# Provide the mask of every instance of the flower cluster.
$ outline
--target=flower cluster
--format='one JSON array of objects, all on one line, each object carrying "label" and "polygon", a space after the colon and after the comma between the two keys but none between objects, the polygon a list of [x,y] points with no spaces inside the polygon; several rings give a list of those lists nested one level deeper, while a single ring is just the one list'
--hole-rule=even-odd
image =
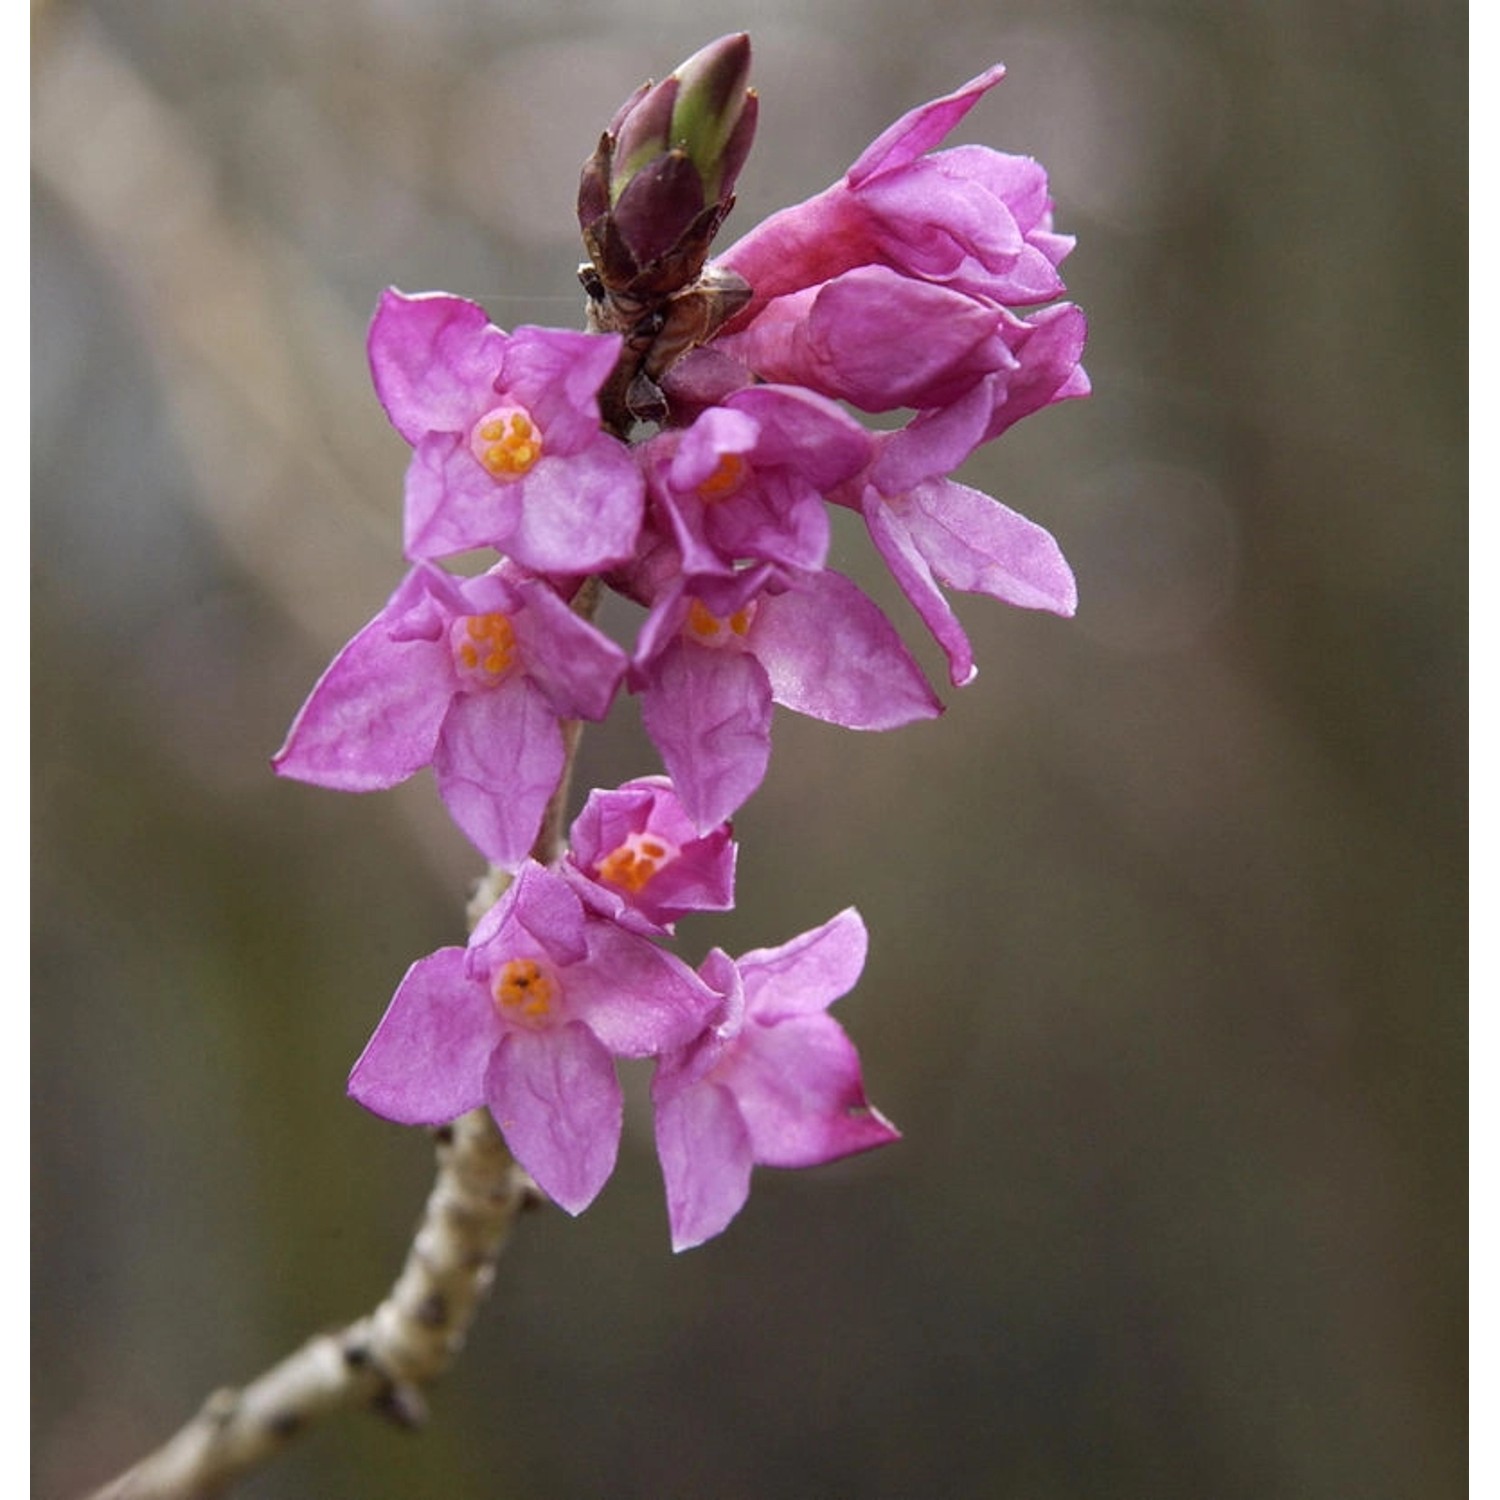
[{"label": "flower cluster", "polygon": [[[933,150],[1002,74],[998,67],[896,121],[826,192],[771,217],[714,260],[708,258],[756,123],[747,37],[725,37],[625,103],[584,168],[579,198],[590,331],[495,327],[478,304],[450,295],[385,293],[370,328],[369,355],[377,394],[412,451],[403,506],[408,572],[384,608],[335,656],[273,761],[280,774],[348,791],[389,787],[429,765],[454,823],[511,882],[462,948],[445,948],[413,964],[349,1080],[352,1095],[388,1119],[431,1126],[487,1106],[516,1156],[553,1200],[574,1214],[590,1204],[614,1168],[623,1104],[614,1058],[656,1058],[652,1095],[674,1247],[716,1235],[746,1201],[751,1165],[808,1166],[889,1142],[897,1133],[865,1100],[857,1054],[826,1008],[854,985],[864,962],[866,931],[853,909],[781,946],[732,958],[716,949],[694,970],[665,945],[680,915],[731,907],[736,851],[728,821],[764,779],[774,705],[853,729],[883,730],[938,715],[943,706],[885,613],[828,563],[829,504],[857,510],[893,576],[945,653],[955,686],[974,676],[973,652],[944,592],[950,588],[1068,615],[1076,603],[1071,570],[1044,529],[950,476],[976,450],[1030,412],[1084,393],[1082,313],[1064,301],[1057,269],[1072,241],[1053,232],[1045,174],[1035,162],[975,146]],[[605,718],[621,690],[640,697],[643,721],[667,772],[591,794],[559,853],[548,830],[566,783],[572,726]],[[632,646],[625,650],[591,623],[603,587],[645,610]],[[442,563],[480,550],[494,565],[470,577]],[[849,410],[909,414],[902,426],[868,427]]]}]

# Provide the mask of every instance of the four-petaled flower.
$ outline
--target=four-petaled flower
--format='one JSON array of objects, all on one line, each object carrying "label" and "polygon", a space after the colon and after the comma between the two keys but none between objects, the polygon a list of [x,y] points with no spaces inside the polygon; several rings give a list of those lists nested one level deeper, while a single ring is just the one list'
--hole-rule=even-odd
[{"label": "four-petaled flower", "polygon": [[777,948],[749,952],[736,961],[716,948],[700,967],[700,975],[723,997],[713,1025],[684,1047],[661,1057],[652,1085],[657,1146],[666,1186],[673,1249],[687,1249],[722,1231],[746,1201],[753,1165],[806,1168],[898,1140],[900,1134],[865,1098],[858,1055],[841,1026],[826,1014],[827,1007],[854,987],[866,958],[867,934],[859,914],[850,908],[821,926]]},{"label": "four-petaled flower", "polygon": [[680,579],[663,592],[641,632],[630,685],[641,694],[643,722],[665,764],[689,816],[703,831],[734,813],[759,785],[768,765],[773,701],[811,717],[853,729],[881,730],[941,715],[942,706],[886,616],[855,584],[833,570],[794,573],[763,565],[723,578]]},{"label": "four-petaled flower", "polygon": [[615,790],[593,790],[571,829],[569,845],[560,868],[588,906],[631,930],[654,936],[671,936],[677,919],[691,912],[731,910],[737,849],[726,821],[700,835],[667,777],[651,776],[630,781]]},{"label": "four-petaled flower", "polygon": [[718,262],[743,277],[754,293],[740,324],[771,299],[822,283],[860,265],[887,265],[905,275],[1009,306],[1040,305],[1064,290],[1056,268],[1074,245],[1073,238],[1054,233],[1046,173],[1034,160],[969,145],[929,154],[1003,76],[1005,68],[995,65],[949,95],[917,107],[892,124],[860,156],[841,180],[812,198],[769,216],[721,255]]},{"label": "four-petaled flower", "polygon": [[872,452],[872,436],[830,400],[804,389],[766,385],[749,387],[704,410],[688,428],[663,432],[643,445],[639,453],[651,496],[663,514],[678,548],[683,574],[731,576],[741,560],[763,560],[803,569],[821,569],[826,559],[830,529],[824,497],[865,467]]},{"label": "four-petaled flower", "polygon": [[558,785],[566,758],[560,720],[604,718],[626,668],[625,656],[613,642],[575,615],[549,585],[504,563],[480,577],[464,580],[424,562],[413,567],[383,609],[335,657],[303,706],[273,764],[280,774],[339,790],[360,791],[388,788],[431,764],[443,800],[458,825],[492,863],[514,870],[536,841],[546,804]]},{"label": "four-petaled flower", "polygon": [[717,997],[682,961],[638,935],[590,912],[562,876],[528,861],[506,893],[477,926],[466,949],[443,948],[411,966],[349,1078],[349,1094],[376,1113],[403,1124],[442,1125],[477,1107],[488,1107],[513,1153],[548,1196],[575,1215],[593,1200],[613,1169],[621,1128],[623,1098],[612,1057],[648,1057],[684,1045],[700,1032]]},{"label": "four-petaled flower", "polygon": [[540,573],[579,576],[623,562],[634,548],[643,506],[643,480],[627,446],[601,429],[597,393],[613,369],[622,347],[619,337],[523,326],[508,334],[491,324],[479,304],[447,295],[406,296],[392,289],[383,295],[369,334],[369,358],[377,392],[393,425],[414,447],[406,484],[405,545],[412,559],[433,559],[487,546]]}]

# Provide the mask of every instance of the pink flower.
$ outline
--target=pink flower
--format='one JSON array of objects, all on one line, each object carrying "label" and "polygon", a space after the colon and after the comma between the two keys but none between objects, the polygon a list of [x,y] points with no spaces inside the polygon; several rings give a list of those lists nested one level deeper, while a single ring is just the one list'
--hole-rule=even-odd
[{"label": "pink flower", "polygon": [[689,1249],[722,1231],[746,1202],[753,1165],[806,1168],[898,1140],[899,1132],[866,1101],[857,1053],[842,1028],[825,1013],[829,1005],[851,989],[862,971],[868,939],[862,920],[852,908],[779,948],[753,951],[734,961],[716,948],[699,971],[723,999],[713,1025],[686,1046],[662,1056],[652,1086],[657,1147],[664,1175],[673,1250]]},{"label": "pink flower", "polygon": [[[1002,308],[941,285],[915,280],[883,265],[868,265],[846,271],[828,281],[768,301],[742,330],[717,339],[713,348],[740,361],[762,379],[807,387],[870,412],[942,406],[956,399],[985,376],[1016,366],[1010,345],[1022,324]],[[678,378],[679,384],[692,373],[692,366]]]},{"label": "pink flower", "polygon": [[409,297],[392,289],[383,295],[370,330],[369,355],[376,388],[393,425],[414,448],[406,484],[405,546],[412,559],[438,558],[481,547],[495,548],[535,572],[578,576],[627,560],[635,544],[643,507],[643,484],[628,448],[601,429],[597,393],[615,367],[621,338],[524,326],[509,335],[491,324],[478,304],[442,294]]},{"label": "pink flower", "polygon": [[742,328],[768,300],[828,281],[861,265],[886,265],[908,276],[1007,306],[1028,306],[1051,300],[1064,290],[1055,268],[1071,248],[1073,239],[1053,233],[1045,172],[1035,161],[972,145],[927,155],[1004,74],[998,66],[985,71],[956,92],[910,111],[871,143],[840,181],[814,197],[771,216],[730,247],[716,262],[742,276],[752,288],[753,299],[732,328]]},{"label": "pink flower", "polygon": [[666,776],[635,779],[614,790],[593,790],[571,829],[569,845],[560,870],[590,908],[631,930],[650,935],[671,935],[676,919],[693,911],[731,910],[737,847],[725,822],[700,835]]},{"label": "pink flower", "polygon": [[690,427],[661,432],[641,449],[641,461],[653,499],[663,512],[681,555],[681,568],[686,574],[731,574],[739,560],[765,560],[811,570],[823,566],[830,532],[823,496],[864,468],[873,451],[870,435],[830,399],[794,387],[755,386],[737,392],[701,413]]},{"label": "pink flower", "polygon": [[[1035,162],[974,145],[928,154],[1004,72],[994,67],[951,95],[908,112],[867,149],[840,182],[803,203],[770,217],[729,248],[716,264],[748,281],[753,297],[705,350],[692,352],[664,383],[673,399],[695,404],[734,384],[736,365],[764,380],[798,384],[872,412],[909,408],[928,411],[958,402],[977,382],[988,385],[996,415],[1037,323],[1060,309],[1025,318],[1012,310],[1048,302],[1065,290],[1056,269],[1073,242],[1053,232],[1046,175]],[[1024,414],[1017,404],[987,437]],[[1088,389],[1080,369],[1071,395]]]},{"label": "pink flower", "polygon": [[678,579],[664,590],[642,630],[632,671],[632,690],[641,692],[643,721],[665,764],[688,816],[704,831],[736,811],[761,783],[769,760],[772,701],[814,718],[856,729],[880,730],[940,715],[943,708],[886,617],[853,583],[834,571],[786,574],[764,564],[725,578]]},{"label": "pink flower", "polygon": [[877,436],[877,458],[860,480],[845,487],[838,498],[861,509],[873,540],[904,593],[947,655],[952,683],[962,687],[977,673],[969,641],[941,588],[986,594],[1011,605],[1072,615],[1078,602],[1073,574],[1054,539],[1043,528],[985,494],[946,478],[981,444],[1040,407],[1087,392],[1089,386],[1079,363],[1085,329],[1080,310],[1065,304],[1042,310],[1017,342],[1016,368],[985,379],[946,410],[921,413],[901,431]]},{"label": "pink flower", "polygon": [[606,715],[626,668],[623,651],[577,617],[547,583],[506,564],[467,581],[424,562],[413,568],[384,607],[336,656],[302,707],[272,765],[280,774],[342,791],[386,789],[431,764],[443,800],[458,825],[490,861],[513,870],[527,856],[565,765],[560,719],[600,720]]},{"label": "pink flower", "polygon": [[592,1202],[614,1168],[624,1103],[612,1056],[644,1057],[682,1046],[702,1028],[716,996],[686,965],[645,939],[589,912],[560,876],[528,861],[501,900],[477,926],[466,949],[446,947],[411,966],[349,1078],[349,1094],[378,1115],[404,1124],[439,1125],[481,1106],[488,1107],[517,1159],[551,1198],[574,1215]]}]

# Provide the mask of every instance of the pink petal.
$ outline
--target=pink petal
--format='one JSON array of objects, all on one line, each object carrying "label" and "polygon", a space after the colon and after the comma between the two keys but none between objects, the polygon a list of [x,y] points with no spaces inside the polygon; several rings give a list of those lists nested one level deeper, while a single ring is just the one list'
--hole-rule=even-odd
[{"label": "pink petal", "polygon": [[[726,251],[719,263],[745,277],[755,295],[734,326],[744,328],[767,299],[819,283],[855,266],[884,259],[882,231],[870,209],[861,201],[864,188],[875,178],[904,169],[937,144],[1004,74],[999,65],[984,72],[957,92],[915,108],[892,124],[861,155],[841,181],[812,198],[770,216]],[[921,224],[931,218],[924,201],[915,222]]]},{"label": "pink petal", "polygon": [[870,144],[849,169],[847,181],[856,187],[874,174],[888,172],[913,161],[937,145],[967,114],[983,95],[1003,78],[1006,69],[1001,65],[994,65],[951,94],[918,106],[898,119]]},{"label": "pink petal", "polygon": [[795,711],[847,727],[867,730],[884,729],[940,715],[943,708],[887,618],[851,581],[832,571],[807,575],[785,593],[763,599],[749,634],[751,647],[769,675],[774,699]]},{"label": "pink petal", "polygon": [[[955,397],[994,369],[1015,363],[997,332],[1000,310],[948,288],[917,281],[881,264],[851,269],[821,286],[776,299],[741,333],[727,340],[733,353],[769,381],[796,381],[870,411],[933,406]],[[861,428],[864,451],[853,466],[827,478],[824,490],[850,475],[868,453],[869,439]]]},{"label": "pink petal", "polygon": [[575,1022],[554,1030],[534,1031],[510,1028],[492,1057],[485,1080],[485,1097],[511,1151],[549,1197],[576,1216],[593,1201],[614,1168],[621,1127],[624,1098],[609,1055],[585,1025]]},{"label": "pink petal", "polygon": [[655,1136],[665,1184],[673,1250],[687,1250],[720,1233],[738,1213],[748,1198],[753,1160],[748,1131],[730,1092],[708,1081],[664,1097],[656,1097]]},{"label": "pink petal", "polygon": [[569,1011],[583,1020],[610,1052],[618,1056],[641,1057],[656,1055],[684,1046],[703,1030],[710,1012],[717,1008],[719,998],[684,962],[646,939],[602,918],[587,922],[588,961],[569,968],[563,977]]},{"label": "pink petal", "polygon": [[783,1020],[772,1026],[747,1025],[739,1042],[713,1076],[732,1090],[749,1132],[756,1162],[781,1167],[807,1167],[898,1140],[900,1133],[869,1104],[863,1089],[857,1052],[840,1026],[827,1015],[805,1015]]},{"label": "pink petal", "polygon": [[628,560],[634,551],[644,509],[644,484],[630,451],[610,435],[598,432],[593,443],[578,453],[554,458],[546,457],[514,487],[517,493],[512,526],[492,542],[471,541],[470,545],[495,545],[524,566],[545,574],[576,575],[603,570]]},{"label": "pink petal", "polygon": [[[969,144],[950,148],[930,158],[931,163],[945,175],[955,180],[978,184],[993,198],[1003,203],[1007,213],[1026,236],[1049,227],[1052,207],[1046,170],[1033,158],[1000,152],[983,145]],[[1010,254],[1019,248],[1019,241],[1006,237],[1007,249]]]},{"label": "pink petal", "polygon": [[418,961],[410,967],[350,1076],[347,1090],[354,1099],[381,1116],[407,1125],[436,1125],[448,1122],[486,1102],[485,1073],[502,1031],[487,989],[466,977],[465,950],[450,946]]},{"label": "pink petal", "polygon": [[984,439],[985,428],[994,409],[993,382],[983,382],[944,408],[922,412],[902,429],[883,436],[876,461],[869,472],[870,480],[884,496],[901,494],[923,480],[948,474],[964,463]]},{"label": "pink petal", "polygon": [[563,738],[556,716],[541,692],[525,678],[512,678],[494,689],[459,695],[454,701],[432,760],[440,794],[455,822],[489,860],[507,869],[515,869],[526,858],[539,832],[544,810],[560,778],[564,762]]},{"label": "pink petal", "polygon": [[731,396],[730,409],[752,416],[758,427],[755,455],[756,464],[781,466],[794,472],[814,490],[827,491],[859,471],[868,460],[872,441],[865,429],[832,400],[796,386],[759,385]]},{"label": "pink petal", "polygon": [[[751,415],[721,406],[704,411],[693,424],[679,434],[666,471],[672,489],[680,492],[693,491],[712,476],[724,455],[749,453],[755,448],[759,435],[759,425]],[[669,441],[674,434],[665,434]]]},{"label": "pink petal", "polygon": [[482,545],[494,545],[514,529],[520,491],[515,484],[500,484],[474,459],[466,432],[434,431],[419,436],[406,475],[403,544],[407,556],[416,559],[440,559]]},{"label": "pink petal", "polygon": [[561,968],[585,962],[588,954],[587,919],[580,899],[557,873],[528,858],[499,902],[481,919],[470,938],[470,974],[488,976],[511,957],[545,955],[551,963]]},{"label": "pink petal", "polygon": [[1087,333],[1086,319],[1079,308],[1069,303],[1042,310],[1025,321],[1031,331],[1017,352],[1022,366],[1006,382],[1003,400],[999,402],[983,437],[989,442],[1027,415],[1059,401],[1088,393],[1088,382],[1079,366]]},{"label": "pink petal", "polygon": [[744,328],[769,299],[814,286],[846,270],[876,258],[876,229],[855,195],[842,181],[804,202],[771,215],[724,252],[717,264],[742,276],[754,290],[752,300],[728,328]]},{"label": "pink petal", "polygon": [[420,601],[425,590],[421,573],[414,570],[403,582],[384,609],[340,651],[318,680],[271,764],[279,774],[339,790],[364,791],[392,787],[430,762],[455,689],[446,642],[414,638],[392,640],[392,630]]},{"label": "pink petal", "polygon": [[540,579],[523,579],[517,588],[525,607],[514,616],[516,636],[525,661],[527,674],[544,694],[558,717],[600,721],[606,716],[626,670],[627,660],[623,651],[598,629],[579,618],[553,589]]},{"label": "pink petal", "polygon": [[993,274],[1009,271],[1025,247],[1023,237],[1007,205],[993,196],[981,183],[944,173],[938,157],[915,162],[901,172],[880,176],[867,183],[861,193],[862,205],[876,220],[893,243],[900,246],[900,265],[911,272],[940,282],[955,277],[969,260]]},{"label": "pink petal", "polygon": [[1054,539],[1040,526],[978,491],[949,480],[934,480],[921,485],[892,504],[902,516],[914,544],[941,584],[967,592],[983,593],[1009,604],[1071,616],[1077,608],[1076,580]]},{"label": "pink petal", "polygon": [[932,572],[913,539],[904,517],[871,486],[866,486],[862,508],[872,540],[901,589],[948,658],[951,683],[957,688],[969,684],[977,674],[971,644],[959,621],[933,577]]},{"label": "pink petal", "polygon": [[851,990],[858,981],[866,959],[869,938],[860,914],[851,906],[820,926],[774,949],[753,950],[738,959],[748,1013],[762,1025],[797,1015],[819,1013]]},{"label": "pink petal", "polygon": [[642,694],[642,722],[666,765],[683,805],[699,831],[705,832],[734,813],[761,783],[769,760],[772,699],[765,669],[752,656],[732,649],[709,649],[679,639],[665,650],[653,666]]},{"label": "pink petal", "polygon": [[550,449],[562,456],[572,455],[593,442],[599,431],[598,392],[614,368],[624,341],[620,336],[531,326],[516,327],[506,348],[504,366],[496,385],[527,408],[541,426]]},{"label": "pink petal", "polygon": [[491,326],[483,308],[471,301],[439,293],[408,296],[392,288],[383,293],[369,332],[368,351],[375,388],[395,428],[414,446],[426,432],[462,432],[486,408],[478,401],[500,367],[506,335]]}]

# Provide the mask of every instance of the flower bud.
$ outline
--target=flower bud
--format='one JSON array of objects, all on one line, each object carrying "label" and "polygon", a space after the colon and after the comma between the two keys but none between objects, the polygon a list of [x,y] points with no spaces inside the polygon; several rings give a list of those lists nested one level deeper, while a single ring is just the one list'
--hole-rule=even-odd
[{"label": "flower bud", "polygon": [[671,141],[684,148],[703,180],[706,200],[719,202],[729,195],[752,142],[758,99],[746,86],[751,58],[749,36],[738,32],[709,45],[680,66],[675,75],[679,84],[671,115]]},{"label": "flower bud", "polygon": [[577,203],[584,241],[606,293],[648,300],[661,300],[691,283],[701,270],[713,238],[733,204],[733,185],[754,137],[757,97],[745,85],[750,63],[750,38],[739,32],[710,43],[660,83],[644,85],[623,105],[583,169]]}]

